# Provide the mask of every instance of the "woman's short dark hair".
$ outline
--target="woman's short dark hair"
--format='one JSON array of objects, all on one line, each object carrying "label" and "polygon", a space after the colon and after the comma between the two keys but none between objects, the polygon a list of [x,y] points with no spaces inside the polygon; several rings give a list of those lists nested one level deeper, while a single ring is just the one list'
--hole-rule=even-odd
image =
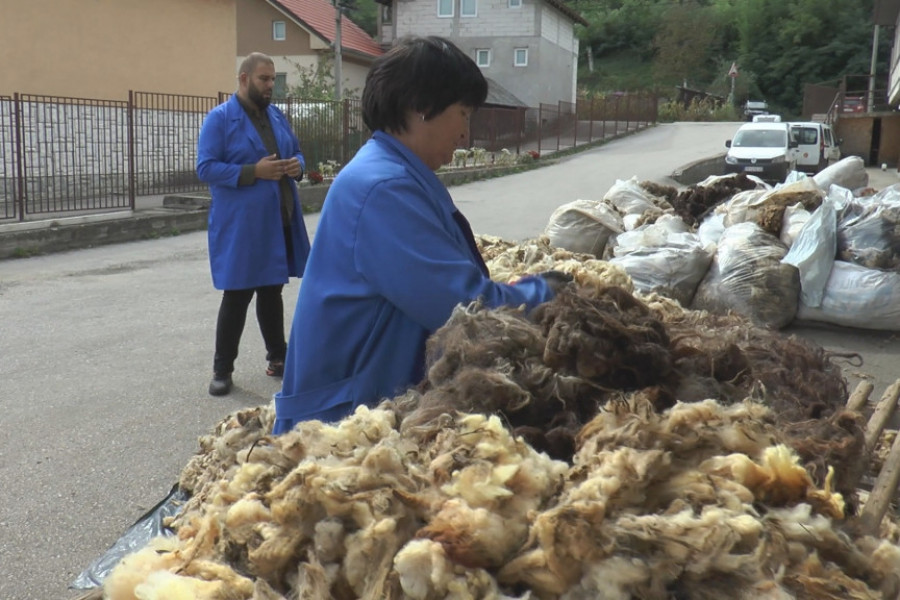
[{"label": "woman's short dark hair", "polygon": [[487,82],[475,62],[450,41],[436,36],[410,36],[402,38],[374,63],[367,76],[362,99],[363,119],[370,131],[387,130],[401,132],[406,129],[406,118],[410,110],[423,114],[427,120],[444,111],[449,106],[458,102],[473,108],[481,107],[487,96]]}]

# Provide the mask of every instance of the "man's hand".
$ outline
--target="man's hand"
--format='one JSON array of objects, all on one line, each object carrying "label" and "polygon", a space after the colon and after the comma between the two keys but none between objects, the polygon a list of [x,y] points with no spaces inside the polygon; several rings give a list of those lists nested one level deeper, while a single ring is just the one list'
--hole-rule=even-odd
[{"label": "man's hand", "polygon": [[261,159],[256,163],[254,173],[257,178],[272,180],[279,180],[285,175],[289,175],[289,165],[292,161],[296,163],[295,171],[299,172],[299,162],[296,157],[284,160],[278,159],[276,154],[272,154]]},{"label": "man's hand", "polygon": [[296,180],[300,179],[303,172],[301,164],[298,158],[295,156],[281,162],[285,162],[285,174],[290,177]]}]

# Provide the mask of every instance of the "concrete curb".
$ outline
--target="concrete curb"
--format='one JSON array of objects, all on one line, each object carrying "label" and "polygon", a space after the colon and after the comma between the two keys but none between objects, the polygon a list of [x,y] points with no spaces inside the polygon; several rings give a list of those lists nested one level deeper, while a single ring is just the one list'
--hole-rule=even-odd
[{"label": "concrete curb", "polygon": [[[19,258],[109,244],[163,237],[207,228],[208,214],[211,199],[208,193],[193,192],[163,196],[161,205],[146,209],[119,211],[108,213],[59,218],[0,225],[0,259]],[[488,167],[439,172],[438,176],[448,187],[551,165],[558,161],[551,159],[541,159],[533,163],[498,167]],[[320,212],[330,185],[324,184],[304,185],[300,190],[301,205],[305,213]]]},{"label": "concrete curb", "polygon": [[690,185],[695,184],[703,180],[712,175],[722,175],[725,171],[725,153],[712,157],[695,161],[687,164],[676,170],[671,174],[671,178],[683,185]]},{"label": "concrete curb", "polygon": [[143,211],[98,215],[93,219],[77,217],[78,222],[72,222],[68,219],[27,223],[23,223],[21,228],[0,231],[0,259],[17,258],[138,240],[153,239],[207,228],[207,209],[168,209],[162,208]]}]

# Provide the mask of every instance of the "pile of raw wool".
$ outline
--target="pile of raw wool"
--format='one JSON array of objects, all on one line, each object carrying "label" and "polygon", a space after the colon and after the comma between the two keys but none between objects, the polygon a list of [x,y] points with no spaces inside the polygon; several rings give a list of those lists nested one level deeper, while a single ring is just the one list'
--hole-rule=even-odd
[{"label": "pile of raw wool", "polygon": [[859,415],[842,409],[847,388],[820,348],[752,326],[738,317],[686,311],[670,300],[635,295],[627,276],[606,264],[559,253],[538,241],[524,246],[481,240],[492,267],[509,258],[507,278],[551,268],[572,272],[577,283],[528,315],[516,310],[487,310],[476,304],[459,308],[428,343],[428,377],[415,390],[332,424],[310,421],[281,436],[270,436],[272,407],[243,410],[220,423],[182,473],[180,484],[192,496],[171,524],[176,534],[123,559],[103,584],[108,600],[434,598],[556,599],[891,598],[900,590],[900,529],[886,518],[878,537],[860,536],[849,526],[854,511],[855,479],[862,471]]},{"label": "pile of raw wool", "polygon": [[636,392],[609,403],[580,431],[572,464],[553,460],[512,435],[497,416],[453,413],[428,426],[404,427],[398,402],[387,402],[373,411],[364,407],[335,425],[306,421],[288,434],[272,438],[254,426],[239,435],[238,421],[271,424],[271,407],[253,409],[228,420],[231,444],[243,437],[244,447],[212,449],[206,468],[222,477],[193,479],[200,488],[173,524],[178,536],[159,539],[123,560],[104,582],[104,597],[112,600],[275,599],[588,598],[632,599],[706,598],[894,598],[900,561],[896,526],[886,521],[879,537],[854,537],[840,529],[845,513],[843,499],[826,483],[818,487],[781,439],[768,408],[751,400],[727,407],[716,402],[680,403],[659,413],[644,393]]}]

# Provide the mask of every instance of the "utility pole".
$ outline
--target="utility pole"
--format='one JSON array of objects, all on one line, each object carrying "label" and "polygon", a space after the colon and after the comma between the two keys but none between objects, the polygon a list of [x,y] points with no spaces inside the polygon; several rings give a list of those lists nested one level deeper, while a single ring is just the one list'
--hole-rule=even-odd
[{"label": "utility pole", "polygon": [[334,45],[334,67],[335,89],[335,100],[342,100],[342,43],[341,39],[342,13],[341,0],[335,0],[335,6],[336,12],[335,17],[336,25]]},{"label": "utility pole", "polygon": [[874,28],[873,37],[871,58],[869,78],[867,110],[869,113],[873,112],[874,105],[875,79],[877,60],[879,36],[879,25],[875,23]]}]

